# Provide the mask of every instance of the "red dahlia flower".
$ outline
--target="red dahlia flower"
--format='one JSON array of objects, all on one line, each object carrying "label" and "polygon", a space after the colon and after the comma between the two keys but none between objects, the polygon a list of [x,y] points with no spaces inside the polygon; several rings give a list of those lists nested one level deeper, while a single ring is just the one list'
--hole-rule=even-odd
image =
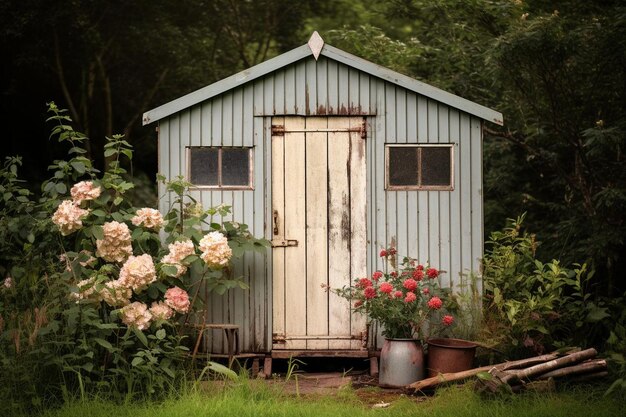
[{"label": "red dahlia flower", "polygon": [[381,249],[380,256],[381,257],[386,257],[388,256],[388,252],[384,249],[382,251]]},{"label": "red dahlia flower", "polygon": [[437,269],[433,268],[428,268],[427,273],[428,277],[432,279],[437,277],[439,275],[439,271]]},{"label": "red dahlia flower", "polygon": [[364,295],[366,299],[372,299],[376,297],[376,289],[371,286],[367,286],[364,291]]},{"label": "red dahlia flower", "polygon": [[395,290],[394,297],[397,298],[402,298],[403,296],[403,292],[399,290],[397,290],[396,292]]},{"label": "red dahlia flower", "polygon": [[358,282],[357,287],[362,288],[372,287],[372,285],[373,285],[371,280],[367,278],[362,278],[359,280],[359,284]]},{"label": "red dahlia flower", "polygon": [[407,279],[406,279],[403,284],[404,288],[405,288],[410,291],[414,291],[417,287],[417,281],[411,278]]},{"label": "red dahlia flower", "polygon": [[378,281],[383,275],[384,274],[380,271],[377,271],[373,273],[372,278],[374,281]]},{"label": "red dahlia flower", "polygon": [[417,298],[415,294],[416,293],[411,292],[407,292],[405,299],[404,298],[405,303],[409,303],[414,302]]},{"label": "red dahlia flower", "polygon": [[454,317],[450,315],[444,315],[442,319],[442,324],[446,326],[450,326],[454,321]]},{"label": "red dahlia flower", "polygon": [[390,283],[386,282],[385,282],[381,284],[380,283],[379,291],[383,293],[389,294],[393,291],[393,287]]},{"label": "red dahlia flower", "polygon": [[412,275],[413,277],[416,281],[420,281],[422,280],[424,276],[424,272],[422,270],[416,269],[413,273]]},{"label": "red dahlia flower", "polygon": [[442,300],[439,297],[435,296],[433,296],[428,302],[427,304],[429,308],[436,310],[441,308],[443,303],[442,304]]}]

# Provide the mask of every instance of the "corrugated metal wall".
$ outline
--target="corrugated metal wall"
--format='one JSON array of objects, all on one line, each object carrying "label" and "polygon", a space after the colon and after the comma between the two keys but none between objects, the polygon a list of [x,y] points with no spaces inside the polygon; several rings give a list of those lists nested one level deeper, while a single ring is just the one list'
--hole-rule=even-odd
[{"label": "corrugated metal wall", "polygon": [[[192,193],[206,208],[221,204],[233,205],[233,220],[248,224],[253,235],[271,238],[271,171],[271,119],[271,115],[364,115],[368,122],[367,152],[368,188],[368,271],[385,268],[377,253],[394,239],[400,255],[407,254],[448,272],[441,277],[443,285],[457,288],[467,280],[470,271],[479,272],[483,244],[481,120],[322,56],[317,62],[310,57],[162,120],[159,126],[159,172],[169,178],[186,174],[186,146],[254,146],[254,191],[196,191]],[[271,260],[268,256],[250,254],[237,266],[236,273],[244,275],[251,290],[232,289],[227,296],[211,296],[209,321],[237,323],[242,327],[241,342],[244,351],[267,351],[271,346]],[[454,191],[384,191],[384,147],[386,143],[454,143]],[[163,196],[158,207],[165,213],[170,206],[170,196]],[[211,349],[222,350],[222,340],[216,332]],[[160,184],[159,195],[165,194]]]}]

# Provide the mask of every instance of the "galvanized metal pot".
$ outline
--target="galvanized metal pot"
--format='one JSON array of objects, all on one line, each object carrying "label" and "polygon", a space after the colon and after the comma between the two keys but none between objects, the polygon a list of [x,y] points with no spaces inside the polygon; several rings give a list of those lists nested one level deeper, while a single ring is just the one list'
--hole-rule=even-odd
[{"label": "galvanized metal pot", "polygon": [[385,339],[380,355],[379,384],[384,387],[403,387],[411,383],[424,379],[425,370],[424,361],[424,356],[421,344],[418,340],[410,339]]}]

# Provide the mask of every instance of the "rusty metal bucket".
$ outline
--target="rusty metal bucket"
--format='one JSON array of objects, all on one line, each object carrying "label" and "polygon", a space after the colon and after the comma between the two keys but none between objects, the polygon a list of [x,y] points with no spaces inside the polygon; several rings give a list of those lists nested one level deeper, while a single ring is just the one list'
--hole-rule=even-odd
[{"label": "rusty metal bucket", "polygon": [[472,368],[477,345],[472,342],[460,339],[446,338],[436,338],[427,340],[428,346],[428,363],[427,368],[429,377],[435,376],[441,373],[447,373],[464,371]]}]

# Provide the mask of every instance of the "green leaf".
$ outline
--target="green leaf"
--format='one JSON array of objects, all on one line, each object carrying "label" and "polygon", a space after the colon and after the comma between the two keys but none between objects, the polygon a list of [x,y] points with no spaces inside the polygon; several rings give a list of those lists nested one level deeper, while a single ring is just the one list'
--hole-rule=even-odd
[{"label": "green leaf", "polygon": [[136,357],[132,360],[131,364],[133,367],[138,366],[144,363],[145,362],[143,358],[141,357]]},{"label": "green leaf", "polygon": [[78,161],[74,161],[69,164],[80,174],[84,174],[85,172],[85,164],[82,162]]},{"label": "green leaf", "polygon": [[123,202],[123,198],[118,196],[114,199],[113,204],[117,206],[118,205],[122,203]]},{"label": "green leaf", "polygon": [[55,186],[57,193],[62,194],[66,193],[67,189],[66,185],[63,183],[57,183]]},{"label": "green leaf", "polygon": [[107,157],[113,156],[113,155],[117,154],[117,150],[113,148],[109,148],[104,151],[104,156]]},{"label": "green leaf", "polygon": [[98,225],[94,225],[93,227],[92,225],[91,231],[94,237],[99,240],[103,240],[104,238],[104,234],[102,226]]},{"label": "green leaf", "polygon": [[113,347],[111,343],[103,339],[99,338],[94,338],[93,340],[100,345],[110,351],[113,350]]},{"label": "green leaf", "polygon": [[145,347],[149,347],[147,338],[145,334],[140,330],[133,326],[134,327],[131,327],[133,332],[142,343]]},{"label": "green leaf", "polygon": [[164,329],[160,329],[156,332],[156,336],[158,340],[162,340],[164,339],[166,335],[166,331]]},{"label": "green leaf", "polygon": [[176,276],[178,271],[176,267],[172,265],[170,265],[164,264],[161,268],[161,269],[167,276],[174,277]]}]

